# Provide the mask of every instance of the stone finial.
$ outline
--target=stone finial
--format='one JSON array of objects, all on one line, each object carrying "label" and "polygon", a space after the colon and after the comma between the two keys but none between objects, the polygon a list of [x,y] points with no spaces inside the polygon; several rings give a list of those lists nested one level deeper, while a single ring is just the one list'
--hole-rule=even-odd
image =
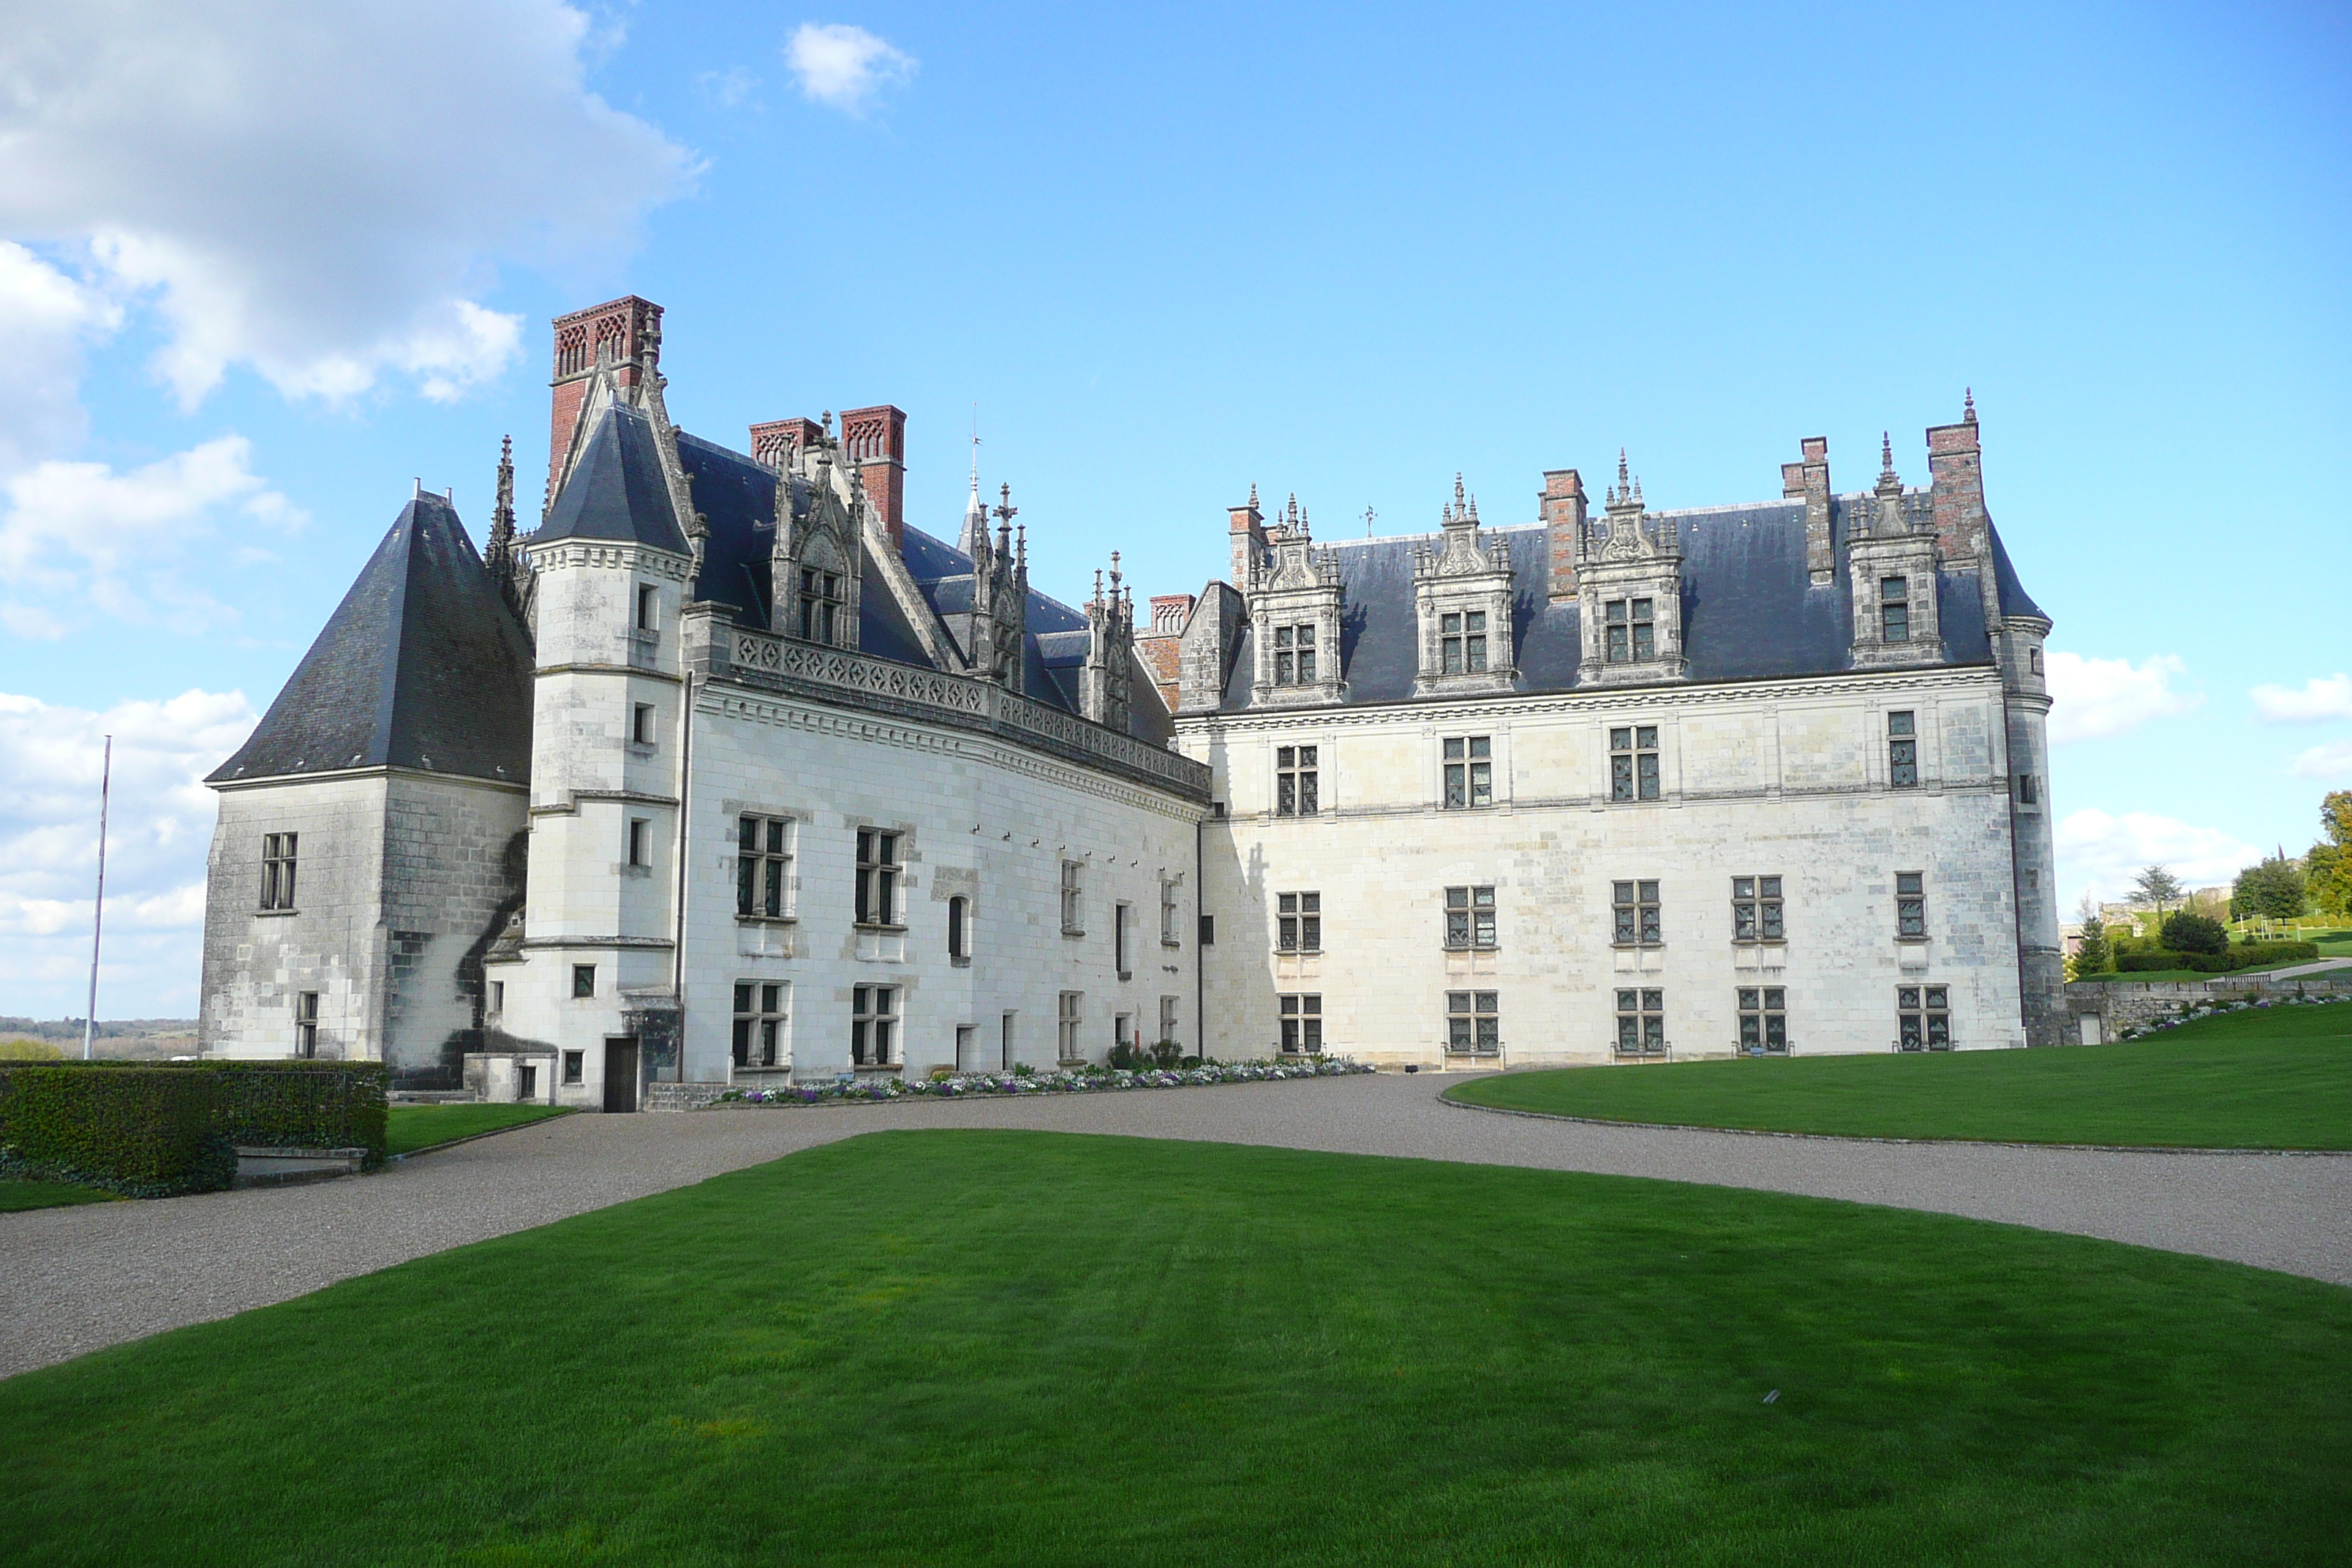
[{"label": "stone finial", "polygon": [[1902,489],[1902,482],[1894,466],[1891,447],[1891,433],[1882,432],[1882,469],[1874,492],[1883,497],[1900,496]]},{"label": "stone finial", "polygon": [[1972,387],[1964,389],[1964,406],[1963,422],[1969,424],[1977,423],[1978,416],[1973,405]]}]

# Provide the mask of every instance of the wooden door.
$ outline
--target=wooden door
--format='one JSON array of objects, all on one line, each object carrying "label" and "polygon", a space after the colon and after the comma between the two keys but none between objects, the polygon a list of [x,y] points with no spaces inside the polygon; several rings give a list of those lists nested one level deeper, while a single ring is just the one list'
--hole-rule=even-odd
[{"label": "wooden door", "polygon": [[606,1112],[634,1112],[639,1109],[639,1051],[637,1040],[632,1036],[607,1038],[604,1053],[604,1109]]}]

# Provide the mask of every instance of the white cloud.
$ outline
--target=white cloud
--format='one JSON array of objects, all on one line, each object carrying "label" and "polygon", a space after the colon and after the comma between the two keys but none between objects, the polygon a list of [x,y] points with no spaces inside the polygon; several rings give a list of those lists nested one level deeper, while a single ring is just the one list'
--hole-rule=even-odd
[{"label": "white cloud", "polygon": [[2352,784],[2352,741],[2337,741],[2311,748],[2302,752],[2289,763],[2288,772],[2294,775],[2333,784]]},{"label": "white cloud", "polygon": [[197,633],[234,619],[236,613],[190,584],[183,572],[212,546],[220,519],[232,514],[284,532],[301,527],[307,516],[250,470],[250,444],[230,435],[126,473],[95,462],[46,460],[0,485],[0,625],[20,637],[61,637],[85,609],[119,621]]},{"label": "white cloud", "polygon": [[785,48],[787,62],[806,96],[814,101],[859,115],[883,89],[908,79],[919,65],[916,60],[865,29],[850,25],[804,23],[794,31]]},{"label": "white cloud", "polygon": [[720,110],[732,110],[746,103],[759,85],[759,79],[737,66],[723,71],[707,71],[696,76],[695,84],[698,93]]},{"label": "white cloud", "polygon": [[197,993],[206,850],[216,808],[201,778],[241,744],[258,719],[243,695],[192,689],[166,701],[127,701],[103,712],[48,705],[30,697],[0,693],[0,1013],[56,1017],[79,1014],[86,983],[95,872],[102,735],[114,741],[108,854],[107,944],[100,1002],[101,1017],[193,1016]]},{"label": "white cloud", "polygon": [[2047,730],[2053,744],[2122,735],[2153,720],[2186,712],[2203,703],[2202,695],[2172,690],[2171,679],[2187,673],[2184,661],[2171,655],[2152,656],[2136,667],[2127,659],[2087,658],[2071,652],[2053,651],[2048,658],[2047,681],[2053,701]]},{"label": "white cloud", "polygon": [[2352,675],[2338,673],[2329,678],[2311,678],[2301,690],[2267,684],[2252,689],[2250,694],[2259,718],[2268,723],[2298,723],[2352,717]]},{"label": "white cloud", "polygon": [[2197,826],[2163,815],[2133,812],[2117,816],[2094,807],[2071,813],[2059,822],[2054,838],[2062,908],[2071,910],[2085,888],[2105,899],[2121,899],[2142,867],[2164,863],[2189,888],[2229,882],[2238,870],[2261,859],[2263,851],[2219,829]]},{"label": "white cloud", "polygon": [[17,471],[41,457],[70,449],[83,437],[86,421],[76,397],[85,340],[118,326],[121,310],[100,291],[87,287],[19,245],[0,240],[0,331],[10,345],[10,373],[0,380],[0,477]]},{"label": "white cloud", "polygon": [[[167,332],[156,366],[187,405],[201,399],[233,364],[250,363],[289,395],[340,399],[365,391],[388,371],[412,376],[427,396],[447,398],[499,372],[517,353],[520,322],[478,303],[497,262],[608,260],[629,246],[644,211],[677,192],[692,173],[685,150],[586,89],[589,20],[559,0],[416,0],[391,6],[344,0],[256,0],[228,7],[164,0],[0,1],[0,233],[69,249],[110,291],[154,302]],[[5,263],[0,264],[0,313],[20,308]]]}]

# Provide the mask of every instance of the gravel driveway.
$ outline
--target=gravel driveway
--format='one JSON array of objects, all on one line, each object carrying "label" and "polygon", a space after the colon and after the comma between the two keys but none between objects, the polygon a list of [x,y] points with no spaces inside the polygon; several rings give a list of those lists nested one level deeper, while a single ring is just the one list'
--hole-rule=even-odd
[{"label": "gravel driveway", "polygon": [[1445,1078],[1381,1076],[1087,1096],[556,1119],[404,1162],[375,1175],[312,1185],[0,1215],[0,1376],[40,1366],[123,1341],[275,1302],[407,1259],[669,1189],[822,1143],[883,1128],[998,1127],[1176,1138],[1641,1176],[1801,1194],[1952,1214],[2223,1258],[2352,1286],[2352,1155],[2294,1156],[2103,1152],[1976,1144],[1901,1144],[1599,1126],[1480,1112],[1434,1103]]}]

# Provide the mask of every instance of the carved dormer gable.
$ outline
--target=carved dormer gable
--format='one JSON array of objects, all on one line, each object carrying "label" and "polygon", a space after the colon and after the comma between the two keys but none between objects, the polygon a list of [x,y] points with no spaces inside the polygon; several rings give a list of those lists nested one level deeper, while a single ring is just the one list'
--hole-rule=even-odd
[{"label": "carved dormer gable", "polygon": [[1514,576],[1504,541],[1482,535],[1474,498],[1465,498],[1461,475],[1456,475],[1454,500],[1442,511],[1441,531],[1436,545],[1417,547],[1414,553],[1415,598],[1419,626],[1419,668],[1415,695],[1507,690],[1517,684],[1512,616]]},{"label": "carved dormer gable", "polygon": [[1882,473],[1873,493],[1848,503],[1847,562],[1853,602],[1853,660],[1856,668],[1881,668],[1944,662],[1937,599],[1939,551],[1932,495],[1906,491],[1892,462],[1891,439],[1882,437]]},{"label": "carved dormer gable", "polygon": [[1267,533],[1267,554],[1263,563],[1253,563],[1247,588],[1248,616],[1255,631],[1254,706],[1336,703],[1345,699],[1340,666],[1340,619],[1344,594],[1335,556],[1314,546],[1308,519],[1293,495],[1285,514]]},{"label": "carved dormer gable", "polygon": [[1024,690],[1027,590],[1025,528],[1016,532],[1013,521],[1020,510],[1010,502],[1009,485],[1000,485],[1000,503],[993,510],[998,523],[992,539],[985,524],[987,509],[980,507],[975,474],[973,498],[967,520],[968,552],[973,563],[971,608],[968,615],[957,617],[971,673],[1017,693]]},{"label": "carved dormer gable", "polygon": [[1085,718],[1123,732],[1129,729],[1134,662],[1132,592],[1123,588],[1118,552],[1111,554],[1108,592],[1106,595],[1101,574],[1097,573],[1094,594],[1085,607],[1091,638],[1081,675],[1081,708]]},{"label": "carved dormer gable", "polygon": [[807,444],[788,448],[788,461],[779,470],[776,526],[772,551],[772,624],[776,631],[810,642],[851,648],[857,647],[865,502],[855,471],[840,464],[827,413],[821,436]]},{"label": "carved dormer gable", "polygon": [[1638,480],[1630,478],[1625,455],[1621,450],[1618,482],[1606,492],[1605,533],[1586,531],[1577,572],[1581,628],[1580,684],[1602,686],[1680,680],[1687,677],[1682,619],[1682,553],[1677,528],[1672,520],[1649,516]]}]

